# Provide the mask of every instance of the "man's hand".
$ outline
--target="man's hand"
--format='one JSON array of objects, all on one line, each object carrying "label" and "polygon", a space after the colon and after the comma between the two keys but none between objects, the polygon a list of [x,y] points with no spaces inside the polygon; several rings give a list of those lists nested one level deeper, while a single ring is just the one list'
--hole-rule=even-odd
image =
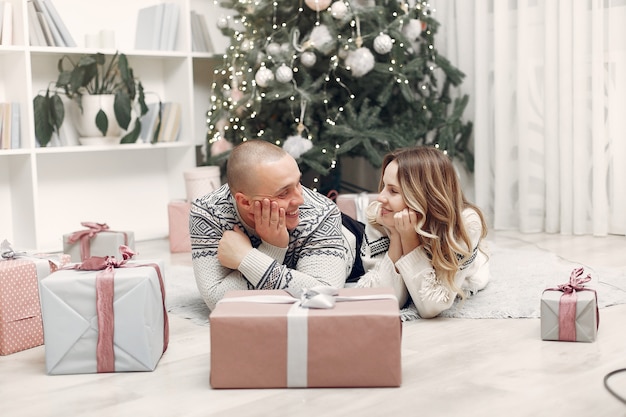
[{"label": "man's hand", "polygon": [[249,251],[253,249],[253,248],[249,239],[241,229],[236,225],[233,230],[225,231],[219,243],[218,248],[217,257],[222,266],[235,270],[237,270],[239,266]]},{"label": "man's hand", "polygon": [[264,241],[274,246],[281,248],[287,247],[289,242],[289,236],[285,221],[285,210],[279,207],[277,203],[266,198],[261,201],[254,201],[254,209],[255,229],[260,238]]}]

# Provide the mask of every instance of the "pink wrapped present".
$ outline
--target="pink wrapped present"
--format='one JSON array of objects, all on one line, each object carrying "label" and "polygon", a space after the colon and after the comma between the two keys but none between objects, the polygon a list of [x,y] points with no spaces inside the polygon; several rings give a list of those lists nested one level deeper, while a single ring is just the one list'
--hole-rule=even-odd
[{"label": "pink wrapped present", "polygon": [[168,205],[169,235],[169,245],[171,253],[191,252],[191,246],[189,228],[189,222],[191,203],[184,200],[173,200]]},{"label": "pink wrapped present", "polygon": [[68,374],[141,371],[153,371],[168,346],[169,334],[168,316],[165,306],[165,291],[162,273],[163,265],[161,261],[129,261],[133,254],[128,248],[122,247],[123,261],[118,261],[113,257],[92,257],[81,263],[60,269],[41,281],[40,289],[44,332],[46,369],[48,374]]},{"label": "pink wrapped present", "polygon": [[133,251],[135,246],[134,237],[134,233],[130,231],[116,231],[110,230],[109,226],[105,223],[84,222],[80,224],[88,229],[76,231],[72,233],[63,235],[63,252],[69,254],[73,262],[80,262],[92,256],[116,256],[119,247],[123,245],[128,247]]},{"label": "pink wrapped present", "polygon": [[572,270],[569,283],[560,285],[556,288],[550,288],[543,291],[541,299],[541,336],[543,340],[569,341],[580,342],[592,342],[596,340],[599,323],[599,316],[596,291],[583,285],[592,279],[590,275],[581,278],[584,271],[582,267]]},{"label": "pink wrapped present", "polygon": [[356,220],[366,224],[365,211],[370,202],[376,201],[378,194],[372,193],[362,193],[358,194],[338,194],[335,201],[339,208],[342,212]]},{"label": "pink wrapped present", "polygon": [[[398,387],[401,383],[401,323],[397,299],[390,288],[344,288],[337,290],[327,286],[306,291],[301,297],[294,297],[282,290],[229,291],[210,315],[211,349],[210,384],[214,388],[345,387]],[[327,290],[335,291],[338,296],[326,294]]]},{"label": "pink wrapped present", "polygon": [[[0,355],[6,355],[41,345],[43,344],[43,335],[40,302],[38,287],[40,281],[68,260],[68,256],[44,255],[29,256],[24,253],[16,254],[6,240],[2,244],[2,260],[0,260]],[[50,260],[44,258],[51,256]]]}]

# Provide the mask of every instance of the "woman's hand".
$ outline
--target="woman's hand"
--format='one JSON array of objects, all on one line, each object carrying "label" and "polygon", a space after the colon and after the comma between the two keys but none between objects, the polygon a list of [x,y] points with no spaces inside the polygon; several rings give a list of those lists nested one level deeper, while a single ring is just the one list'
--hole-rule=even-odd
[{"label": "woman's hand", "polygon": [[402,254],[404,255],[409,253],[420,245],[421,241],[416,229],[419,215],[416,211],[406,208],[401,211],[394,214],[394,227],[398,234],[399,234],[402,248]]}]

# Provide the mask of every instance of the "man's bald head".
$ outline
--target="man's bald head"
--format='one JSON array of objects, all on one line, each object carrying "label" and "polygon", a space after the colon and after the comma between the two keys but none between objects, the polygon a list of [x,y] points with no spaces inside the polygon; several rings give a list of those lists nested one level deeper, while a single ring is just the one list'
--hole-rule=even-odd
[{"label": "man's bald head", "polygon": [[258,166],[264,164],[278,161],[289,154],[282,148],[264,140],[248,140],[234,147],[228,159],[226,174],[228,184],[230,189],[233,194],[239,192],[250,193],[253,188],[256,181]]}]

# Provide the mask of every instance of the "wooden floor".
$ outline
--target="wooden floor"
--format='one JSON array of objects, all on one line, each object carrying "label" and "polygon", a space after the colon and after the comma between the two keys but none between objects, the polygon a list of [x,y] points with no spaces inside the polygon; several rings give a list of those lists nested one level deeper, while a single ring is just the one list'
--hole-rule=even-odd
[{"label": "wooden floor", "polygon": [[[261,416],[265,417],[286,416],[446,416],[481,417],[488,416],[613,417],[626,416],[626,406],[610,395],[603,386],[603,377],[612,370],[626,367],[626,305],[602,308],[598,339],[593,343],[546,342],[539,339],[539,319],[466,320],[458,319],[419,320],[405,324],[403,330],[403,382],[401,388],[338,389],[212,390],[209,384],[209,329],[170,314],[171,334],[169,348],[154,372],[52,376],[45,375],[44,350],[42,346],[0,358],[0,415],[9,417],[26,416],[169,416]],[[626,237],[611,236],[606,238],[578,237],[538,234],[525,235],[509,232],[491,232],[491,239],[500,240],[512,247],[534,245],[551,250],[568,259],[594,266],[624,267],[626,263]],[[189,254],[169,255],[166,241],[138,242],[139,253],[162,258],[171,263],[190,264]],[[626,396],[626,375],[620,374],[612,380],[612,386]]]}]

